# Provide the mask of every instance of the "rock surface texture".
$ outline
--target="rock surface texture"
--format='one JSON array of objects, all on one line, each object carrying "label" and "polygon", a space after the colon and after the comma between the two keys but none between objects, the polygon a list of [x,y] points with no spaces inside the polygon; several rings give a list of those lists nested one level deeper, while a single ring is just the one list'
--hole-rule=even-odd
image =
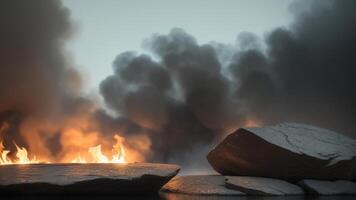
[{"label": "rock surface texture", "polygon": [[233,176],[228,176],[226,180],[226,187],[240,191],[245,193],[248,195],[303,195],[304,191],[298,186],[282,180],[268,178],[256,177]]},{"label": "rock surface texture", "polygon": [[3,194],[135,194],[152,194],[157,193],[162,186],[178,173],[179,167],[175,165],[142,163],[134,163],[132,164],[41,164],[19,165],[6,165],[0,166],[0,193]]},{"label": "rock surface texture", "polygon": [[356,183],[348,181],[342,180],[334,181],[330,181],[310,180],[303,180],[298,183],[298,184],[306,190],[309,194],[326,195],[356,195]]},{"label": "rock surface texture", "polygon": [[238,190],[229,189],[225,187],[225,177],[217,175],[203,176],[197,175],[195,176],[187,176],[175,177],[162,188],[161,192],[170,192],[186,194],[195,195],[246,195]]},{"label": "rock surface texture", "polygon": [[215,170],[223,175],[244,176],[252,176],[269,177],[290,180],[312,179],[333,180],[341,179],[352,180],[356,178],[356,140],[354,140],[332,131],[308,125],[292,123],[283,123],[278,125],[261,128],[242,128],[231,134],[227,137],[209,153],[207,157],[209,162]]}]

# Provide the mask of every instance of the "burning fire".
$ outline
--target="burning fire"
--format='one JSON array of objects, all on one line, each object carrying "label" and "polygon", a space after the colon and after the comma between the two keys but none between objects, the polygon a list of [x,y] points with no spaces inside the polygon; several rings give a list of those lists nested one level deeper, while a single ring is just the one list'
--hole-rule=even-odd
[{"label": "burning fire", "polygon": [[116,143],[112,148],[112,158],[110,159],[102,153],[101,146],[102,145],[98,145],[94,147],[90,147],[88,151],[89,154],[91,158],[91,160],[87,160],[80,155],[76,155],[78,156],[70,162],[75,163],[128,163],[125,159],[125,150],[123,144],[124,138],[119,136],[120,135],[115,135],[114,138],[116,139]]},{"label": "burning fire", "polygon": [[1,154],[0,163],[1,165],[8,164],[26,164],[35,163],[39,163],[39,161],[34,156],[31,160],[28,156],[28,153],[25,147],[19,147],[15,142],[14,145],[15,145],[17,150],[16,153],[16,159],[13,160],[9,158],[8,154],[11,152],[9,150],[5,150],[5,148],[2,141],[0,141],[0,156]]},{"label": "burning fire", "polygon": [[[84,157],[80,154],[79,154],[70,162],[75,163],[127,163],[125,158],[126,154],[125,149],[123,144],[124,138],[118,135],[115,135],[114,138],[116,142],[112,147],[112,152],[111,157],[106,156],[102,151],[101,144],[89,148]],[[35,155],[32,159],[29,157],[27,149],[23,147],[19,147],[15,142],[14,144],[16,148],[15,159],[10,158],[9,154],[11,153],[10,151],[5,149],[2,141],[0,139],[0,165],[19,164],[26,164],[47,163],[51,163],[48,161],[37,160]]]}]

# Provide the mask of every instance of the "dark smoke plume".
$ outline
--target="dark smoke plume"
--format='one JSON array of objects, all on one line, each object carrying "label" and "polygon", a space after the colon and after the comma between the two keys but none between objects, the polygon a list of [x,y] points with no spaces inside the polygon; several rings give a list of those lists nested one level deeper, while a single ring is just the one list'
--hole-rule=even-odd
[{"label": "dark smoke plume", "polygon": [[[79,95],[81,80],[79,74],[72,66],[67,57],[64,47],[65,42],[69,39],[73,32],[74,28],[69,18],[70,14],[69,10],[63,7],[60,1],[50,0],[38,0],[34,1],[18,0],[2,0],[0,3],[0,127],[8,127],[3,129],[1,137],[8,148],[13,148],[12,142],[15,141],[22,146],[27,146],[28,140],[36,141],[40,138],[46,140],[50,149],[57,145],[50,145],[55,139],[56,135],[44,135],[38,134],[31,136],[32,132],[41,132],[50,123],[59,123],[70,113],[76,112],[80,107],[84,105],[85,100],[80,100]],[[44,146],[38,146],[39,149]]]},{"label": "dark smoke plume", "polygon": [[57,1],[51,1],[42,0],[34,2],[19,0],[6,0],[1,1],[0,12],[0,76],[0,112],[11,110],[16,110],[23,113],[40,115],[45,113],[46,115],[56,111],[57,107],[65,101],[68,93],[73,89],[70,81],[78,81],[69,79],[76,77],[76,73],[69,65],[62,50],[63,42],[72,34],[72,26],[69,21],[69,11],[63,8],[61,4]]},{"label": "dark smoke plume", "polygon": [[147,55],[137,55],[132,52],[121,53],[113,63],[115,74],[109,77],[100,84],[101,91],[108,105],[118,113],[124,116],[130,121],[147,131],[153,144],[153,150],[156,154],[154,159],[167,160],[176,156],[182,152],[187,152],[191,151],[192,146],[210,142],[218,134],[239,125],[240,117],[236,110],[237,104],[231,97],[230,82],[222,73],[222,69],[213,46],[207,45],[199,46],[194,38],[180,29],[173,29],[169,35],[156,35],[146,44],[159,58],[158,62]]},{"label": "dark smoke plume", "polygon": [[[148,132],[136,123],[123,118],[113,118],[100,109],[94,100],[85,96],[81,90],[81,78],[65,49],[65,45],[74,33],[76,27],[72,23],[69,10],[63,6],[60,0],[38,0],[34,1],[22,0],[2,0],[0,4],[0,142],[4,143],[5,149],[11,151],[10,157],[15,158],[15,142],[20,146],[29,150],[31,159],[35,154],[40,161],[63,162],[70,162],[79,154],[88,152],[88,148],[101,144],[104,153],[111,150],[114,134],[126,135],[125,147],[140,161],[144,160],[143,155],[150,152],[150,143],[145,136]],[[140,100],[136,96],[149,94],[144,92],[132,94],[131,98],[136,101],[128,101],[127,105],[130,109],[132,116],[139,116],[137,109],[145,109],[134,107]],[[145,116],[136,120],[158,129],[157,120],[152,123],[145,121]],[[151,95],[149,100],[154,105],[159,105],[155,101],[155,96]],[[164,117],[165,110],[162,109],[156,116]],[[152,71],[152,73],[162,74],[162,70]],[[135,79],[135,76],[128,74],[128,78]]]},{"label": "dark smoke plume", "polygon": [[335,130],[356,137],[356,96],[354,91],[356,70],[356,1],[305,1],[292,3],[291,10],[295,16],[293,23],[288,27],[277,28],[269,33],[264,40],[250,33],[241,33],[238,38],[238,46],[231,48],[219,43],[199,45],[193,37],[181,29],[174,29],[167,35],[155,35],[143,44],[152,52],[152,56],[128,52],[118,55],[113,64],[114,74],[103,81],[100,86],[101,92],[108,106],[119,115],[147,132],[152,141],[155,154],[160,159],[177,158],[182,154],[193,151],[193,146],[209,142],[222,133],[227,133],[248,123],[250,119],[264,125],[288,121],[312,124]]},{"label": "dark smoke plume", "polygon": [[259,119],[268,124],[284,121],[292,121],[313,124],[332,129],[356,137],[356,97],[354,89],[356,82],[355,76],[356,72],[356,15],[355,11],[356,1],[298,1],[290,6],[295,15],[295,19],[290,28],[277,28],[268,35],[265,41],[267,46],[266,52],[254,48],[237,52],[234,59],[229,67],[235,78],[239,83],[238,88],[235,92],[236,98],[240,99],[249,110],[248,114]]},{"label": "dark smoke plume", "polygon": [[[27,1],[23,0],[1,0],[0,8],[0,137],[4,138],[6,147],[14,140],[24,146],[30,146],[30,151],[45,157],[63,158],[67,151],[76,150],[68,141],[81,142],[83,138],[94,138],[89,145],[96,144],[99,140],[93,132],[100,132],[100,138],[110,138],[115,132],[129,139],[126,147],[145,152],[151,150],[146,161],[170,161],[191,165],[197,161],[195,155],[200,154],[199,158],[204,158],[206,152],[215,139],[252,122],[265,125],[288,121],[312,124],[335,130],[356,138],[356,96],[354,91],[356,70],[356,2],[352,0],[332,1],[297,1],[290,6],[295,19],[289,27],[277,28],[269,33],[262,39],[250,33],[245,32],[240,34],[236,46],[216,43],[199,45],[195,38],[181,29],[174,29],[167,35],[155,35],[144,42],[145,47],[150,51],[150,55],[140,55],[133,52],[126,52],[118,55],[113,64],[114,74],[106,78],[100,85],[100,91],[108,107],[114,114],[97,108],[92,100],[84,97],[80,91],[81,82],[79,74],[68,59],[64,47],[74,30],[69,11],[58,1],[52,0]],[[142,136],[150,138],[150,145],[133,141],[145,141]]]}]

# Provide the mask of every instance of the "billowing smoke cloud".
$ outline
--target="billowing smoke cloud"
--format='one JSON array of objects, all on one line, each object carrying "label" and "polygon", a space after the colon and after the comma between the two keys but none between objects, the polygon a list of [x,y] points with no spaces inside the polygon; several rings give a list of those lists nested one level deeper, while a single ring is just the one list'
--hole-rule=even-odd
[{"label": "billowing smoke cloud", "polygon": [[236,111],[237,103],[232,99],[229,80],[222,73],[222,68],[213,47],[209,45],[198,45],[194,38],[180,29],[173,29],[169,35],[156,35],[145,43],[159,59],[156,60],[147,55],[138,55],[132,52],[126,52],[118,55],[113,64],[115,74],[109,77],[100,84],[101,91],[108,105],[118,113],[145,130],[150,137],[152,142],[155,159],[166,161],[183,152],[191,151],[192,146],[210,142],[215,136],[237,126],[241,120],[241,116]]},{"label": "billowing smoke cloud", "polygon": [[[15,158],[15,142],[20,146],[26,147],[30,153],[30,157],[35,155],[40,161],[61,162],[70,162],[78,156],[90,160],[84,156],[88,153],[88,148],[101,144],[103,153],[112,153],[111,147],[115,143],[114,134],[126,136],[125,140],[121,139],[121,143],[125,143],[126,153],[131,156],[126,161],[145,161],[145,155],[150,153],[151,144],[145,130],[136,124],[123,118],[116,119],[111,117],[98,107],[96,101],[81,93],[81,78],[65,49],[65,45],[74,33],[75,27],[70,18],[70,11],[58,0],[38,0],[34,1],[18,0],[5,0],[0,2],[0,136],[0,142],[4,143],[5,149],[11,151],[10,157]],[[132,99],[137,99],[135,95],[146,95],[137,93],[133,94]],[[133,111],[130,115],[139,115]],[[163,117],[165,110],[160,113]],[[126,106],[136,106],[134,101],[132,105]],[[0,151],[4,150],[0,144]],[[157,103],[152,99],[152,104]]]},{"label": "billowing smoke cloud", "polygon": [[72,130],[83,130],[83,134],[89,132],[89,125],[84,124],[94,112],[94,103],[87,99],[81,97],[80,91],[81,87],[81,77],[72,65],[64,48],[65,43],[72,35],[74,27],[70,20],[70,11],[62,5],[60,1],[52,0],[38,0],[34,1],[16,0],[5,0],[0,2],[0,123],[0,138],[4,143],[7,149],[14,150],[13,142],[26,147],[39,158],[56,158],[62,154],[68,146],[64,145],[64,140],[69,140],[76,135]]},{"label": "billowing smoke cloud", "polygon": [[269,33],[262,39],[248,32],[241,33],[238,37],[237,46],[216,43],[198,44],[195,38],[181,29],[174,29],[167,35],[156,34],[144,42],[145,47],[150,51],[150,55],[141,55],[134,52],[125,52],[118,55],[113,63],[114,74],[106,78],[100,85],[100,91],[110,111],[98,109],[94,101],[80,93],[81,82],[79,74],[67,57],[64,47],[65,42],[71,37],[74,28],[70,20],[70,13],[59,1],[45,0],[30,1],[12,0],[2,0],[0,6],[0,137],[5,139],[5,145],[10,147],[13,140],[24,146],[39,157],[52,158],[57,161],[69,161],[73,158],[71,152],[82,152],[99,143],[106,145],[113,134],[117,133],[126,138],[125,147],[133,154],[136,161],[148,161],[175,162],[188,165],[198,162],[193,156],[198,155],[202,160],[214,140],[244,125],[263,124],[267,125],[279,122],[292,121],[313,124],[332,129],[355,137],[356,103],[356,96],[354,92],[356,57],[356,12],[356,2],[351,0],[335,1],[299,1],[290,6],[295,17],[290,27],[277,28]]},{"label": "billowing smoke cloud", "polygon": [[72,33],[72,26],[69,21],[69,11],[63,8],[58,1],[38,1],[34,2],[17,0],[6,0],[1,1],[0,12],[0,25],[1,29],[0,36],[0,103],[0,112],[11,110],[35,115],[50,114],[57,111],[59,105],[66,101],[67,93],[71,93],[75,89],[79,81],[76,72],[70,66],[62,49],[63,43]]},{"label": "billowing smoke cloud", "polygon": [[301,1],[290,5],[295,18],[291,26],[287,28],[278,28],[272,31],[262,40],[253,34],[245,32],[240,34],[235,47],[216,43],[199,45],[193,36],[180,29],[174,29],[167,35],[155,35],[144,42],[145,47],[152,52],[152,55],[138,55],[133,52],[126,52],[118,55],[113,63],[114,74],[105,79],[100,86],[101,92],[108,106],[120,116],[146,132],[151,139],[155,158],[161,160],[174,159],[194,150],[194,145],[210,142],[222,133],[227,133],[243,125],[254,124],[271,124],[288,121],[298,122],[317,125],[355,136],[356,124],[356,96],[354,92],[355,81],[356,51],[355,41],[356,37],[356,1]]},{"label": "billowing smoke cloud", "polygon": [[[249,110],[249,115],[259,119],[268,124],[283,121],[293,121],[313,124],[336,130],[355,137],[356,123],[356,96],[354,90],[356,83],[355,75],[356,69],[356,61],[355,57],[356,49],[356,14],[354,10],[356,6],[356,1],[296,1],[291,8],[295,15],[295,19],[290,28],[277,28],[268,35],[266,39],[267,50],[263,51],[257,48],[251,48],[237,52],[229,68],[239,84],[235,94]],[[253,43],[254,39],[247,38],[247,44]]]},{"label": "billowing smoke cloud", "polygon": [[[11,121],[17,121],[19,126],[25,119],[31,118],[42,119],[55,118],[62,110],[64,105],[69,103],[72,94],[76,93],[80,85],[80,78],[77,72],[70,65],[63,50],[64,41],[68,39],[72,33],[73,28],[69,20],[69,11],[62,6],[59,1],[45,0],[34,1],[11,0],[5,0],[0,2],[0,100],[0,116],[2,122],[6,122],[16,127],[16,123],[11,123]],[[15,137],[17,134],[6,134],[5,140],[8,137]],[[14,133],[19,131],[13,130]]]}]

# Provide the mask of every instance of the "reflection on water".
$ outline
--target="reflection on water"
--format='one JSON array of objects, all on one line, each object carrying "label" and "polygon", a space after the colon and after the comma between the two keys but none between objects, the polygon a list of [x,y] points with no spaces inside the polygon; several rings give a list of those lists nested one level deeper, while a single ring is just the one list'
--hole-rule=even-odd
[{"label": "reflection on water", "polygon": [[274,196],[212,196],[192,195],[188,195],[169,193],[162,193],[158,196],[122,196],[118,195],[112,196],[70,196],[72,197],[64,196],[31,196],[3,197],[2,195],[1,199],[8,200],[6,199],[27,200],[45,200],[49,199],[54,200],[114,200],[157,200],[355,200],[356,196],[283,196],[278,196],[280,197]]}]

